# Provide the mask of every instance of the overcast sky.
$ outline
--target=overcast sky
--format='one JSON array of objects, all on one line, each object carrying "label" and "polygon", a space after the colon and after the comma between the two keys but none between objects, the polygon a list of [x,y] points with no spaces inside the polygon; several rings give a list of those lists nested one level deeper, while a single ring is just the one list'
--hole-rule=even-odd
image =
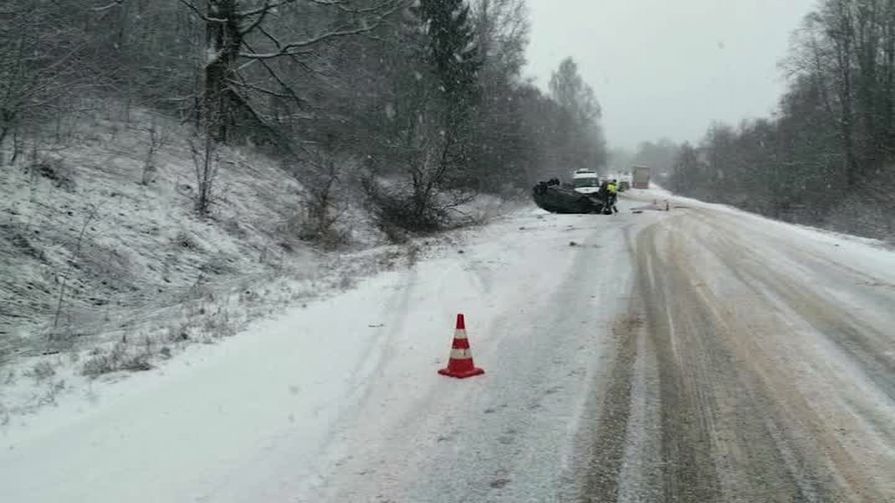
[{"label": "overcast sky", "polygon": [[582,75],[594,88],[603,107],[606,136],[611,146],[635,146],[638,142],[666,136],[677,141],[699,139],[714,119],[736,124],[743,118],[766,116],[772,111],[785,85],[778,63],[787,53],[791,33],[815,4],[817,0],[528,0],[532,26],[528,73],[545,89],[551,73],[565,56],[571,56],[578,62]]}]

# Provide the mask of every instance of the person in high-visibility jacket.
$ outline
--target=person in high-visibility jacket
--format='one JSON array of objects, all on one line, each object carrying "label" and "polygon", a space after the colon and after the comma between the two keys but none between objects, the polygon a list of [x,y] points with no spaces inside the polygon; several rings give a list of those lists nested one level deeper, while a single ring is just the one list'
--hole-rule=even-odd
[{"label": "person in high-visibility jacket", "polygon": [[618,190],[618,185],[617,180],[614,179],[610,181],[607,187],[608,195],[608,204],[614,213],[619,213],[616,205]]}]

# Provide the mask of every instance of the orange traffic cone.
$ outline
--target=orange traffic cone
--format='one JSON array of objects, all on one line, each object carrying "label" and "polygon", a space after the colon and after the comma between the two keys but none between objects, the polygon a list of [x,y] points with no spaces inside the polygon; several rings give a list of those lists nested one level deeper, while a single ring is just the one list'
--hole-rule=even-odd
[{"label": "orange traffic cone", "polygon": [[441,369],[437,373],[447,376],[462,379],[478,375],[484,374],[484,370],[475,367],[466,332],[465,325],[465,319],[463,314],[457,314],[456,328],[452,348],[449,361],[447,368]]}]

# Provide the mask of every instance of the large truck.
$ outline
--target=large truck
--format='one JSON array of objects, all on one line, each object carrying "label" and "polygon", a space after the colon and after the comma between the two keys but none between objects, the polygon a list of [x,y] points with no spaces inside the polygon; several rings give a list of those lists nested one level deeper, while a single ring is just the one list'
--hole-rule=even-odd
[{"label": "large truck", "polygon": [[651,172],[650,168],[642,166],[636,166],[632,168],[633,173],[632,180],[632,184],[633,188],[638,189],[649,189]]}]

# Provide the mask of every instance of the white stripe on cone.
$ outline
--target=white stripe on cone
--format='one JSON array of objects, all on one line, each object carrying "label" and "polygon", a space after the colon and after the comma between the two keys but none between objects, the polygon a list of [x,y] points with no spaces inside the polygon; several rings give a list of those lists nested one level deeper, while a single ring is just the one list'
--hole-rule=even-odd
[{"label": "white stripe on cone", "polygon": [[451,351],[450,358],[454,360],[461,360],[472,359],[472,355],[470,349],[452,349]]},{"label": "white stripe on cone", "polygon": [[455,332],[454,338],[457,339],[466,339],[468,338],[465,330],[461,329],[456,329]]}]

